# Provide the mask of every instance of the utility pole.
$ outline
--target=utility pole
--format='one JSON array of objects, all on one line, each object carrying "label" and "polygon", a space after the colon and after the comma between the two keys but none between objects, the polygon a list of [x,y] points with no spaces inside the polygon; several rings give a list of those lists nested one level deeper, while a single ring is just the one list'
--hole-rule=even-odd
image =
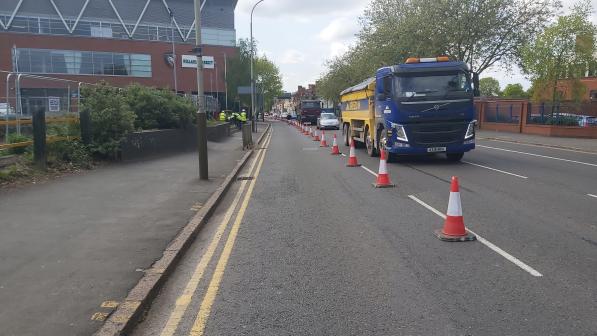
[{"label": "utility pole", "polygon": [[197,102],[198,104],[197,119],[198,149],[199,169],[199,176],[201,180],[208,180],[208,160],[207,145],[206,126],[207,118],[204,105],[205,104],[203,82],[203,66],[201,42],[201,7],[200,0],[194,0],[194,4],[196,36],[196,46],[194,50],[195,54],[197,57]]},{"label": "utility pole", "polygon": [[224,66],[225,92],[225,109],[228,110],[228,91],[227,72],[227,55],[228,54],[224,53]]}]

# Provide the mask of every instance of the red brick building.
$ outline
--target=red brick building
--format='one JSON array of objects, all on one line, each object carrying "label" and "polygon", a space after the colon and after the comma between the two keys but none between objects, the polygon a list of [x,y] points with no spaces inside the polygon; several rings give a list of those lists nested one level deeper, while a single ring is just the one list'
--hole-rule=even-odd
[{"label": "red brick building", "polygon": [[[24,78],[20,81],[22,95],[48,95],[64,97],[76,90],[79,82],[92,83],[104,81],[119,87],[134,83],[162,88],[177,89],[180,94],[196,95],[196,59],[192,51],[195,41],[193,0],[63,0],[41,1],[32,0],[14,1],[0,1],[0,71],[0,102],[6,101],[6,72],[17,72],[73,80],[72,84]],[[205,94],[218,98],[223,105],[225,93],[225,64],[227,58],[237,53],[234,19],[236,0],[202,0],[202,32]],[[12,76],[9,85],[9,97],[15,97],[16,76]],[[176,63],[172,64],[172,39],[175,47]],[[173,65],[176,69],[176,86],[174,80]]]}]

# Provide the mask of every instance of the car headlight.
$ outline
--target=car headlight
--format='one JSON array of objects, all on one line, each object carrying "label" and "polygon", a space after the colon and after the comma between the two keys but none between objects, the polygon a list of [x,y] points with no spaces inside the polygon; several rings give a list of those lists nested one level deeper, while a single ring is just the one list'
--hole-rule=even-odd
[{"label": "car headlight", "polygon": [[403,125],[392,123],[392,127],[395,131],[396,136],[398,140],[406,142],[408,142],[408,139]]},{"label": "car headlight", "polygon": [[475,130],[476,120],[470,122],[467,129],[465,136],[465,140],[468,139],[469,139],[475,136]]}]

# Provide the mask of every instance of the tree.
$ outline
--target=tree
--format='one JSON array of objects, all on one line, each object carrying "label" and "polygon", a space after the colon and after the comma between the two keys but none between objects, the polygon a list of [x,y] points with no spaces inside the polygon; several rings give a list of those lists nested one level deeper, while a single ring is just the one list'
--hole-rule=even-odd
[{"label": "tree", "polygon": [[[238,87],[243,86],[247,87],[251,85],[250,76],[250,70],[251,48],[249,39],[239,39],[239,53],[235,57],[231,57],[228,62],[228,95],[230,99],[239,99],[243,105],[250,106],[251,102],[251,95],[238,96]],[[278,67],[265,56],[256,56],[254,59],[254,74],[256,82],[256,86],[263,89],[264,93],[264,107],[267,111],[272,107],[274,98],[282,93],[282,79]],[[257,51],[257,45],[255,44],[253,49]],[[258,93],[257,87],[255,92]]]},{"label": "tree", "polygon": [[533,41],[522,48],[521,69],[529,76],[533,83],[534,98],[538,100],[543,98],[546,92],[550,92],[552,106],[557,106],[556,102],[560,100],[558,92],[558,80],[563,79],[570,80],[573,100],[579,101],[584,89],[579,79],[585,75],[587,69],[594,67],[597,62],[594,56],[597,49],[595,43],[595,34],[597,34],[597,28],[590,20],[591,7],[590,2],[586,1],[576,4],[569,15],[561,16],[540,35]]},{"label": "tree", "polygon": [[338,87],[347,87],[372,75],[376,69],[382,66],[401,63],[408,57],[416,56],[425,57],[440,55],[448,55],[454,59],[470,63],[473,70],[480,73],[498,62],[509,64],[518,61],[520,46],[531,40],[540,33],[560,4],[555,0],[373,0],[365,11],[361,21],[361,29],[357,36],[357,42],[344,56],[331,60],[327,65],[329,70],[321,77],[325,92],[339,93]]},{"label": "tree", "polygon": [[[254,71],[255,69],[257,87],[262,91],[264,98],[264,110],[267,111],[271,110],[275,98],[282,94],[282,81],[279,68],[264,55],[255,59]],[[255,93],[259,93],[258,89]]]},{"label": "tree", "polygon": [[525,98],[527,97],[527,93],[524,89],[522,85],[518,83],[514,84],[507,84],[502,93],[503,97],[512,98]]},{"label": "tree", "polygon": [[480,79],[479,83],[481,96],[494,97],[500,96],[501,94],[499,81],[496,79],[492,77],[487,77]]}]

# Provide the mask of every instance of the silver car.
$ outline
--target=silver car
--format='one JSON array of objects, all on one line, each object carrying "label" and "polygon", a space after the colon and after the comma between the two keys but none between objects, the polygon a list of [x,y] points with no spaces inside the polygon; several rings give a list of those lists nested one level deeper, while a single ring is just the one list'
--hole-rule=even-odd
[{"label": "silver car", "polygon": [[317,128],[320,129],[334,129],[339,130],[339,121],[336,115],[332,113],[322,113],[318,119],[317,120]]}]

